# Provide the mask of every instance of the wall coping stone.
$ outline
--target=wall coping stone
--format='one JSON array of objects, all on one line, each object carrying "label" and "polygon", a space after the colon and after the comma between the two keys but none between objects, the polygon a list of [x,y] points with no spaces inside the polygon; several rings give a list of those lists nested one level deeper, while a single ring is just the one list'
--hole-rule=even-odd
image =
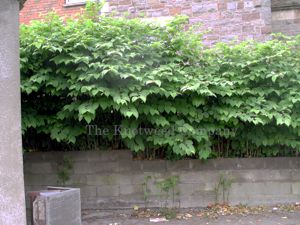
[{"label": "wall coping stone", "polygon": [[106,151],[77,151],[61,152],[57,151],[51,152],[42,152],[24,153],[24,160],[25,164],[28,162],[56,162],[64,156],[68,156],[75,162],[85,161],[94,162],[117,162],[130,161],[141,164],[141,171],[148,172],[153,172],[157,171],[164,172],[171,170],[173,171],[192,170],[228,170],[267,169],[300,169],[300,157],[277,157],[255,158],[226,158],[210,159],[205,161],[194,159],[180,160],[176,161],[162,160],[133,160],[131,151],[127,150],[110,150]]},{"label": "wall coping stone", "polygon": [[278,11],[287,10],[296,9],[300,9],[300,1],[298,0],[272,0],[272,2],[271,7],[272,11]]}]

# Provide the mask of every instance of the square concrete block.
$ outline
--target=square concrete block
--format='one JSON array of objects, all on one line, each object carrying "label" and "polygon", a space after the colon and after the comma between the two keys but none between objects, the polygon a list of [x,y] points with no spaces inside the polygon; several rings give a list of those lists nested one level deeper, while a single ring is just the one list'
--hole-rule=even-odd
[{"label": "square concrete block", "polygon": [[30,192],[29,195],[31,199],[32,203],[32,225],[81,225],[81,210],[80,189],[74,188],[48,187],[48,189],[46,190],[35,192]]}]

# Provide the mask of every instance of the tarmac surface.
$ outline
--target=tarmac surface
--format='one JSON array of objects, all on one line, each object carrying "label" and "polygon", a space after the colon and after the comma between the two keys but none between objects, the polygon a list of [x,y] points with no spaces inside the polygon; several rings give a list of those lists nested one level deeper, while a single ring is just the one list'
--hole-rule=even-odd
[{"label": "tarmac surface", "polygon": [[216,219],[214,218],[205,218],[194,216],[190,218],[186,219],[174,219],[164,222],[150,222],[150,218],[139,218],[133,217],[130,211],[118,210],[120,211],[102,211],[99,210],[95,211],[85,211],[82,217],[83,219],[83,225],[153,225],[157,224],[164,225],[300,225],[300,212],[295,212],[291,213],[287,212],[270,212],[264,213],[257,215],[249,215],[243,216],[239,215],[221,216]]}]

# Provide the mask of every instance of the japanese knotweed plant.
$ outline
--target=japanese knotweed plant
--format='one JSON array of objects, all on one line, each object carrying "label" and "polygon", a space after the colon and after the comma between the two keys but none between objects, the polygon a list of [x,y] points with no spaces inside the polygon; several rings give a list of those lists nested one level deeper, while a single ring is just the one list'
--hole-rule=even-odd
[{"label": "japanese knotweed plant", "polygon": [[[25,148],[50,148],[91,149],[106,146],[113,148],[128,148],[134,151],[159,150],[182,156],[194,156],[204,159],[214,156],[254,156],[279,155],[285,151],[289,154],[300,150],[300,62],[299,37],[280,40],[276,39],[263,43],[251,41],[234,44],[219,44],[214,47],[206,49],[201,45],[201,36],[191,28],[187,28],[188,19],[184,17],[177,17],[164,26],[139,19],[116,18],[108,16],[80,16],[76,19],[64,21],[52,13],[42,21],[37,21],[21,26],[22,127]],[[86,125],[95,125],[99,128],[109,128],[105,135],[87,135]],[[114,125],[121,125],[120,135],[115,134]]]}]

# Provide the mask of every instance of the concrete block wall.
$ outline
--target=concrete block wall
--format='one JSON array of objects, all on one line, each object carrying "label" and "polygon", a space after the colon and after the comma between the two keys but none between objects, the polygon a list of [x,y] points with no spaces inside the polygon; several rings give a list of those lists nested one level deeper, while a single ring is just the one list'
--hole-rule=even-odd
[{"label": "concrete block wall", "polygon": [[[240,40],[250,39],[263,40],[268,39],[272,29],[271,18],[271,0],[175,0],[108,0],[105,9],[106,12],[114,12],[116,16],[125,15],[130,18],[137,17],[142,17],[158,19],[164,19],[179,15],[186,15],[190,17],[190,24],[200,23],[203,25],[199,31],[204,32],[209,32],[204,35],[205,44],[210,45],[220,41],[230,41],[235,39]],[[20,14],[20,23],[28,23],[32,20],[36,19],[40,19],[42,15],[52,10],[56,11],[59,15],[68,17],[80,12],[84,9],[84,4],[70,5],[66,5],[66,0],[27,0],[25,5]]]},{"label": "concrete block wall", "polygon": [[[26,191],[36,191],[50,185],[57,185],[58,177],[57,178],[58,165],[64,156],[68,156],[72,161],[73,167],[70,171],[70,180],[65,184],[68,186],[81,188],[81,200],[83,209],[106,209],[131,208],[135,205],[151,207],[162,207],[166,202],[169,206],[192,207],[200,207],[215,203],[217,198],[222,203],[223,187],[219,184],[219,189],[215,190],[222,178],[229,184],[224,193],[226,199],[232,204],[262,204],[300,201],[300,158],[267,158],[235,159],[214,159],[203,162],[199,160],[185,160],[173,162],[161,160],[149,161],[140,161],[132,160],[130,151],[102,151],[68,152],[26,153],[24,159]],[[178,176],[178,181],[174,188],[174,196],[172,188],[168,195],[160,190],[157,184]]]}]

